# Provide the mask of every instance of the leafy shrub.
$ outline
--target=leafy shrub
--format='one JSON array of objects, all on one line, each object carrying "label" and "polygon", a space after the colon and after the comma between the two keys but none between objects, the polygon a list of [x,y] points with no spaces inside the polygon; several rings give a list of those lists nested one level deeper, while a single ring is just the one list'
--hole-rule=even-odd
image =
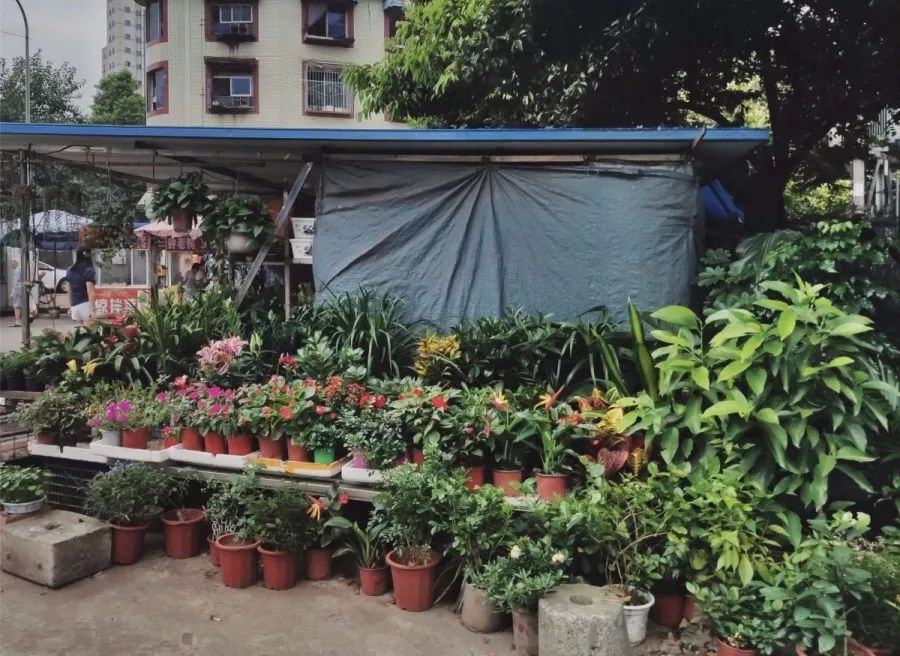
[{"label": "leafy shrub", "polygon": [[787,631],[784,613],[773,610],[771,601],[761,593],[765,587],[761,582],[757,581],[744,586],[726,584],[717,582],[707,586],[688,584],[688,589],[695,597],[698,604],[709,619],[721,640],[738,649],[754,649],[765,655],[775,653],[784,642]]},{"label": "leafy shrub", "polygon": [[367,408],[358,412],[344,412],[340,417],[339,424],[342,431],[343,441],[348,450],[361,452],[369,468],[379,470],[393,467],[406,450],[406,444],[399,421],[384,409]]},{"label": "leafy shrub", "polygon": [[99,472],[89,483],[85,499],[85,506],[88,513],[100,519],[119,525],[138,525],[146,523],[148,517],[156,510],[169,502],[176,486],[171,476],[160,468],[144,463],[132,463],[113,466],[108,472]]},{"label": "leafy shrub", "polygon": [[888,533],[879,543],[869,546],[858,555],[858,565],[869,574],[870,588],[861,594],[860,598],[853,604],[848,619],[848,624],[852,635],[863,644],[887,649],[900,644],[900,562],[900,532],[895,528],[893,533]]},{"label": "leafy shrub", "polygon": [[246,523],[242,530],[247,538],[259,538],[263,547],[272,550],[298,552],[311,543],[310,519],[307,515],[309,503],[303,493],[297,490],[288,488],[281,488],[270,494],[253,496],[248,505],[248,515]]},{"label": "leafy shrub", "polygon": [[248,467],[243,474],[232,478],[227,484],[216,483],[212,485],[213,492],[204,507],[204,511],[211,528],[213,538],[217,538],[228,533],[246,532],[250,521],[250,509],[262,493],[257,486],[256,471],[253,467]]},{"label": "leafy shrub", "polygon": [[54,389],[46,391],[35,401],[20,404],[15,413],[16,420],[30,431],[37,433],[50,433],[62,437],[72,434],[74,429],[79,425],[83,403],[81,398],[72,392],[66,392]]},{"label": "leafy shrub", "polygon": [[45,497],[45,484],[47,476],[45,471],[36,467],[23,467],[7,464],[0,468],[0,503],[25,503],[39,500]]}]

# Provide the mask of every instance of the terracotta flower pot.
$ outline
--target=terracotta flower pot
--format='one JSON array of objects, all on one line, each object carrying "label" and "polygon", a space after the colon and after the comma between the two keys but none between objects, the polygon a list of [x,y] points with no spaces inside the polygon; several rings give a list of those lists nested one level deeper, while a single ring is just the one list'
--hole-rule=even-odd
[{"label": "terracotta flower pot", "polygon": [[208,548],[210,560],[211,564],[217,567],[221,566],[220,565],[220,552],[217,544],[216,539],[211,536],[207,536]]},{"label": "terracotta flower pot", "polygon": [[313,461],[318,464],[332,464],[335,460],[335,452],[333,448],[331,449],[315,449],[313,453]]},{"label": "terracotta flower pot", "polygon": [[123,429],[122,433],[121,442],[122,447],[138,449],[146,449],[150,435],[150,429],[146,427],[135,429]]},{"label": "terracotta flower pot", "polygon": [[280,439],[274,440],[267,437],[259,436],[260,456],[264,458],[270,458],[283,460],[285,448],[284,439]]},{"label": "terracotta flower pot", "polygon": [[520,491],[513,488],[512,483],[521,483],[523,476],[521,470],[501,470],[495,469],[493,472],[493,484],[502,489],[505,496],[515,497],[521,495]]},{"label": "terracotta flower pot", "polygon": [[183,509],[174,509],[163,513],[160,519],[164,526],[166,554],[171,558],[180,559],[190,558],[199,554],[201,550],[201,543],[203,524],[206,514],[199,508],[185,508]]},{"label": "terracotta flower pot", "polygon": [[230,455],[236,455],[241,456],[249,454],[253,451],[253,439],[248,435],[241,433],[226,436],[227,448],[227,453]]},{"label": "terracotta flower pot", "polygon": [[300,445],[289,442],[287,445],[287,454],[288,460],[299,462],[311,462],[312,459],[307,449]]},{"label": "terracotta flower pot", "polygon": [[203,436],[204,446],[204,451],[215,455],[227,453],[227,447],[225,439],[219,432],[209,431]]},{"label": "terracotta flower pot", "polygon": [[674,630],[679,626],[684,616],[684,608],[685,598],[683,594],[665,593],[654,593],[656,602],[650,611],[650,616],[653,621],[658,624]]},{"label": "terracotta flower pot", "polygon": [[56,436],[54,433],[46,432],[40,432],[36,434],[36,443],[44,445],[56,445]]},{"label": "terracotta flower pot", "polygon": [[219,553],[222,582],[226,587],[239,588],[245,588],[251,586],[257,581],[258,573],[258,551],[259,541],[246,541],[238,539],[235,534],[231,533],[219,537],[216,541]]},{"label": "terracotta flower pot", "polygon": [[733,647],[729,645],[721,639],[717,637],[717,656],[758,656],[759,652],[755,649],[741,649]]},{"label": "terracotta flower pot", "polygon": [[557,497],[568,494],[568,486],[566,474],[550,474],[536,473],[537,484],[536,485],[538,498],[543,501],[549,501]]},{"label": "terracotta flower pot", "polygon": [[314,581],[327,580],[331,578],[331,550],[324,548],[310,548],[305,551],[305,574],[307,580]]},{"label": "terracotta flower pot", "polygon": [[299,561],[298,554],[294,552],[267,550],[261,545],[257,548],[260,555],[263,571],[263,582],[265,587],[272,590],[286,590],[296,586]]},{"label": "terracotta flower pot", "polygon": [[512,612],[513,636],[513,644],[517,653],[521,656],[538,656],[538,617],[536,612],[532,612],[522,609]]},{"label": "terracotta flower pot", "polygon": [[461,623],[469,629],[481,633],[492,633],[501,630],[505,622],[505,616],[487,599],[482,591],[469,583],[465,583],[463,590],[462,607],[460,617]]},{"label": "terracotta flower pot", "polygon": [[473,491],[484,485],[485,475],[485,468],[483,464],[469,467],[466,470],[466,480],[465,484],[468,491]]},{"label": "terracotta flower pot", "polygon": [[395,561],[395,551],[391,550],[386,556],[386,562],[390,566],[394,593],[395,604],[401,609],[412,612],[421,612],[429,609],[433,603],[433,591],[437,566],[440,560],[440,556],[436,551],[431,552],[428,564],[424,565],[405,565]]},{"label": "terracotta flower pot", "polygon": [[698,606],[695,598],[692,594],[688,594],[685,598],[683,608],[683,618],[688,621],[690,621],[699,614],[700,614],[701,610]]},{"label": "terracotta flower pot", "polygon": [[188,209],[182,208],[173,208],[170,213],[173,230],[180,233],[190,233],[193,225],[194,213]]},{"label": "terracotta flower pot", "polygon": [[149,524],[144,524],[136,526],[122,526],[111,523],[112,533],[112,562],[119,565],[130,565],[140,560],[143,550],[145,534]]},{"label": "terracotta flower pot", "polygon": [[181,441],[183,449],[199,451],[203,451],[204,449],[203,439],[196,428],[191,427],[189,428],[183,428],[181,432]]},{"label": "terracotta flower pot", "polygon": [[168,448],[178,445],[179,441],[177,437],[164,437],[164,448]]},{"label": "terracotta flower pot", "polygon": [[359,572],[360,588],[362,593],[371,596],[380,596],[385,594],[388,589],[388,576],[386,567],[372,568],[367,568],[359,567]]},{"label": "terracotta flower pot", "polygon": [[415,465],[420,466],[424,464],[424,453],[421,449],[413,448],[412,451],[412,460]]}]

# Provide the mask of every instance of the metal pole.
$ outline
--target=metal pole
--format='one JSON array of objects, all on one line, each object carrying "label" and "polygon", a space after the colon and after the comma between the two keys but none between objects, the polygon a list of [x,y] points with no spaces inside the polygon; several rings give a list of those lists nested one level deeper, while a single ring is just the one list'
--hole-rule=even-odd
[{"label": "metal pole", "polygon": [[15,0],[20,10],[23,19],[25,30],[25,119],[25,123],[31,123],[31,96],[30,63],[30,36],[27,16],[20,0]]},{"label": "metal pole", "polygon": [[31,300],[29,279],[30,275],[29,256],[29,231],[31,205],[30,200],[30,190],[28,183],[27,163],[24,150],[20,150],[20,196],[23,208],[20,227],[20,282],[23,306],[22,311],[22,348],[28,348],[30,344],[30,322]]}]

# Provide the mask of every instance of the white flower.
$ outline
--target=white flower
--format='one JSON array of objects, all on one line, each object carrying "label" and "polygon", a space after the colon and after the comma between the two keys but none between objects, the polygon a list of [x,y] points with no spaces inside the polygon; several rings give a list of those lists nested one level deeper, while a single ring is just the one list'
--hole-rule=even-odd
[{"label": "white flower", "polygon": [[510,558],[515,560],[519,558],[522,554],[521,548],[517,545],[514,545],[510,550]]},{"label": "white flower", "polygon": [[566,559],[564,554],[557,552],[551,558],[551,562],[555,564],[560,564],[564,563]]}]

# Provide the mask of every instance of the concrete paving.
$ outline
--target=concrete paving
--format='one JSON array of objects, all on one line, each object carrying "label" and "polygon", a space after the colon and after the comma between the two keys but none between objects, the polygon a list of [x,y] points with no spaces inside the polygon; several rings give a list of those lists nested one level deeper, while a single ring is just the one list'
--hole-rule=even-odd
[{"label": "concrete paving", "polygon": [[[12,327],[13,317],[9,315],[0,316],[0,353],[4,353],[21,348],[21,327]],[[63,313],[59,319],[52,320],[44,316],[39,317],[32,322],[31,327],[32,337],[39,335],[47,328],[62,333],[67,333],[75,328],[76,324],[67,314]]]},{"label": "concrete paving", "polygon": [[161,534],[149,535],[148,552],[140,562],[131,566],[118,566],[54,591],[4,573],[0,574],[0,653],[4,656],[102,656],[114,654],[140,655],[267,656],[388,656],[505,656],[512,653],[510,630],[485,636],[468,631],[445,605],[423,613],[405,613],[392,605],[390,595],[375,598],[359,595],[351,582],[342,578],[320,583],[302,582],[290,591],[276,592],[257,586],[240,591],[223,587],[217,571],[205,555],[185,560],[171,560],[162,553]]}]

